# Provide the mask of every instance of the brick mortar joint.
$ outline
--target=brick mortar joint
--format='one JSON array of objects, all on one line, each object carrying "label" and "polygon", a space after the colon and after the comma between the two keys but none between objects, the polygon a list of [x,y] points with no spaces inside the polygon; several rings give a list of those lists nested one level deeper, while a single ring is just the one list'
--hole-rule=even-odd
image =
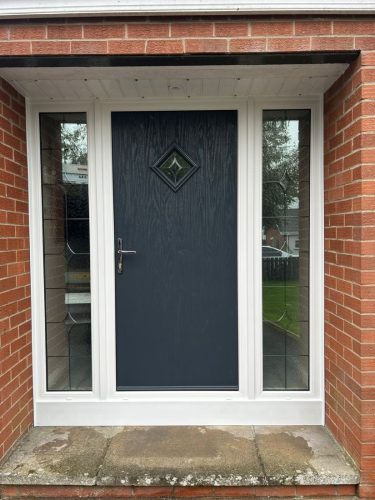
[{"label": "brick mortar joint", "polygon": [[[100,27],[113,25],[134,24],[148,25],[159,24],[193,25],[206,24],[210,25],[215,23],[220,24],[242,24],[247,23],[264,25],[268,24],[272,25],[277,24],[297,24],[301,25],[312,24],[324,24],[328,26],[343,25],[360,25],[375,24],[375,17],[367,15],[363,18],[342,19],[339,17],[328,18],[324,15],[316,15],[312,17],[308,16],[305,17],[295,16],[284,17],[244,15],[240,17],[234,16],[230,17],[231,18],[214,15],[208,16],[197,16],[193,20],[191,16],[182,16],[178,18],[174,16],[164,16],[165,20],[161,20],[159,15],[157,19],[150,17],[144,16],[139,20],[137,17],[118,20],[115,18],[107,18],[99,20],[95,18],[90,21],[80,18],[75,19],[67,18],[61,18],[61,22],[55,24],[39,19],[33,20],[24,27],[31,31],[36,28],[47,27],[53,28],[57,27],[85,26],[89,27],[96,26]],[[2,26],[5,30],[11,28],[17,30],[23,25],[10,21],[6,21]]]},{"label": "brick mortar joint", "polygon": [[[203,39],[208,38],[218,39],[227,37],[233,39],[246,39],[250,40],[256,38],[279,39],[287,40],[292,39],[296,40],[311,39],[320,39],[324,38],[333,39],[351,39],[355,40],[356,36],[354,35],[330,35],[318,34],[314,35],[310,34],[299,34],[271,33],[241,34],[237,35],[233,34],[222,35],[214,34],[197,34],[191,35],[154,35],[148,36],[144,35],[134,36],[130,36],[125,34],[121,36],[95,37],[84,36],[80,37],[58,38],[60,37],[36,38],[20,38],[0,39],[0,44],[23,43],[23,44],[39,42],[47,43],[54,42],[67,43],[71,41],[90,41],[94,42],[99,41],[103,41],[109,39],[117,39],[121,40],[125,39],[130,40],[134,39],[137,40],[144,38],[153,39],[172,39],[195,38]],[[375,34],[373,35],[364,35],[360,38],[366,37],[370,39],[375,38]],[[374,49],[367,52],[370,53],[374,53]],[[367,66],[363,66],[366,68],[371,68]],[[375,29],[375,22],[374,24],[374,31]]]}]

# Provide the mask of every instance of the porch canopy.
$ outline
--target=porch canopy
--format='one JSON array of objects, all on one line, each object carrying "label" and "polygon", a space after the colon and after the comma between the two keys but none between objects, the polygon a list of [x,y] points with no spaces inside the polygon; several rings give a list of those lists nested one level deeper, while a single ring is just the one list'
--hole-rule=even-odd
[{"label": "porch canopy", "polygon": [[239,55],[131,56],[64,56],[0,57],[0,76],[6,79],[22,94],[32,100],[118,99],[183,98],[270,96],[307,96],[323,94],[358,55],[357,51],[338,52],[278,53],[243,54]]}]

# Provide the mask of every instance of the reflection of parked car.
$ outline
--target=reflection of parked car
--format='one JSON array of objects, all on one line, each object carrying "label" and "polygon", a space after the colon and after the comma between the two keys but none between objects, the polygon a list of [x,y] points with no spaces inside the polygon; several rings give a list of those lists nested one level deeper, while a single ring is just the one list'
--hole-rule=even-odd
[{"label": "reflection of parked car", "polygon": [[295,256],[291,254],[276,248],[269,246],[262,246],[262,258],[273,257],[278,257],[282,258],[295,257]]}]

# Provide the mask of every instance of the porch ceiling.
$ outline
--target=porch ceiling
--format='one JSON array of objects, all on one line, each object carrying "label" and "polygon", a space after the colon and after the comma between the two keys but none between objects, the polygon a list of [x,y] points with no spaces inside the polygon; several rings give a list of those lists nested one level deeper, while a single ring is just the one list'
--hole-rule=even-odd
[{"label": "porch ceiling", "polygon": [[33,100],[71,100],[159,98],[212,97],[283,96],[310,96],[324,93],[347,68],[348,64],[334,63],[335,64],[261,65],[158,67],[97,67],[81,68],[73,67],[51,68],[1,68],[0,74],[22,94]]}]

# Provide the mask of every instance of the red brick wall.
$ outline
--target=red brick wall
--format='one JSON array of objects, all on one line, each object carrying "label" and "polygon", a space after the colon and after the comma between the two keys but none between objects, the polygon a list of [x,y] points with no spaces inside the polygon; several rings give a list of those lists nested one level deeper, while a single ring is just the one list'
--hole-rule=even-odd
[{"label": "red brick wall", "polygon": [[30,295],[28,217],[28,199],[25,131],[25,110],[24,99],[6,82],[0,79],[0,459],[32,424],[32,401]]},{"label": "red brick wall", "polygon": [[375,262],[375,17],[341,18],[255,18],[241,16],[234,18],[213,18],[103,19],[80,19],[22,22],[0,25],[0,55],[105,54],[153,54],[270,52],[285,51],[328,51],[357,49],[362,51],[361,57],[326,94],[325,112],[326,266],[325,282],[326,296],[326,377],[327,425],[360,465],[362,472],[361,495],[375,495]]},{"label": "red brick wall", "polygon": [[326,239],[325,252],[326,270],[325,278],[326,346],[326,423],[359,464],[361,469],[361,495],[366,496],[375,495],[375,333],[375,115],[375,72],[371,65],[375,63],[373,53],[365,53],[325,95],[325,187]]},{"label": "red brick wall", "polygon": [[375,20],[368,18],[354,20],[338,19],[315,19],[298,17],[293,19],[239,18],[223,18],[215,18],[188,20],[177,18],[152,20],[135,18],[124,20],[115,19],[102,20],[88,19],[84,20],[38,21],[28,23],[6,24],[0,25],[0,55],[88,54],[160,54],[248,52],[313,51],[322,50],[326,51],[359,49],[364,50],[375,50],[374,24]]}]

